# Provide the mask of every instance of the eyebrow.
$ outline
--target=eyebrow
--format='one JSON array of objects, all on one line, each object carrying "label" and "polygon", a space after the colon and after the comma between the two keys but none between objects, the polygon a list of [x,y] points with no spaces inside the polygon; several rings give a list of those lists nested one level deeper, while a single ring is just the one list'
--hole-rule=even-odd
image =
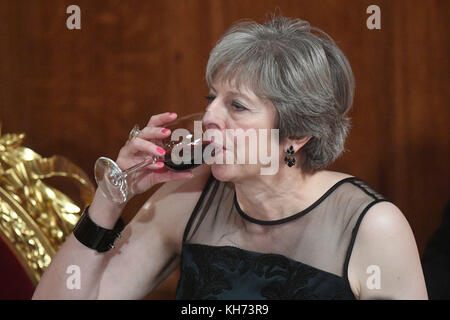
[{"label": "eyebrow", "polygon": [[[244,98],[249,102],[252,104],[256,103],[255,102],[254,100],[249,97],[245,94],[238,91],[231,90],[233,91],[227,91],[230,93],[234,95],[242,96]],[[209,87],[215,92],[217,92],[217,91],[213,86]]]}]

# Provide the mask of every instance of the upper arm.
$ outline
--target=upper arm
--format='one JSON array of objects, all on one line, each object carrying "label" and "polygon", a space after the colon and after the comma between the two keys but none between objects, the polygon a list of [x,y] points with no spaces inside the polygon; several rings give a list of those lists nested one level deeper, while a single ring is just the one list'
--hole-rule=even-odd
[{"label": "upper arm", "polygon": [[427,299],[427,292],[419,255],[413,233],[406,219],[400,210],[393,204],[389,202],[381,202],[372,206],[367,212],[360,225],[349,264],[349,279],[356,294],[361,299]]},{"label": "upper arm", "polygon": [[125,228],[121,237],[116,242],[116,248],[108,252],[105,261],[104,270],[99,289],[99,298],[138,299],[144,297],[171,273],[179,263],[183,232],[189,218],[202,192],[210,173],[208,166],[202,166],[193,170],[194,177],[187,180],[170,181],[162,185],[149,199]]}]

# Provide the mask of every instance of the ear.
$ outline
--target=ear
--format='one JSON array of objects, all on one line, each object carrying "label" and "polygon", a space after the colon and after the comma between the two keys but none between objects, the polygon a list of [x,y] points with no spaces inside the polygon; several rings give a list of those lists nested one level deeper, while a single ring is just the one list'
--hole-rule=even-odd
[{"label": "ear", "polygon": [[291,146],[293,146],[294,150],[295,154],[296,153],[309,141],[311,137],[309,136],[305,136],[307,137],[302,137],[298,138],[294,137],[290,137],[286,139],[285,146],[284,150],[286,150]]}]

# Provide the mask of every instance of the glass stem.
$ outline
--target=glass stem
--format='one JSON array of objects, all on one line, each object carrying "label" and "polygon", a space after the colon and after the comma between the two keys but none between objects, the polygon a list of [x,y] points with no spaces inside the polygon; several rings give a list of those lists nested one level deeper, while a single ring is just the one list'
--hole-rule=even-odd
[{"label": "glass stem", "polygon": [[158,158],[153,156],[153,157],[146,158],[145,160],[127,169],[122,172],[123,176],[123,178],[125,178],[130,174],[137,170],[150,164],[153,164],[157,162],[158,160]]}]

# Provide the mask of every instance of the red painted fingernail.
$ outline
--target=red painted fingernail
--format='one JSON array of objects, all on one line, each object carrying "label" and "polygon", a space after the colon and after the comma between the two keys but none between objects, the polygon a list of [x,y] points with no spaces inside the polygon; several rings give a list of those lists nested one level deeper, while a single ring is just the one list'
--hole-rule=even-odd
[{"label": "red painted fingernail", "polygon": [[155,163],[159,166],[160,166],[164,164],[163,162],[159,161]]},{"label": "red painted fingernail", "polygon": [[168,116],[172,116],[177,114],[173,112],[172,112],[168,114],[170,115]]},{"label": "red painted fingernail", "polygon": [[168,130],[170,129],[162,129],[162,133],[164,133],[164,134],[170,131]]},{"label": "red painted fingernail", "polygon": [[165,154],[165,150],[159,147],[158,146],[157,151],[161,154]]}]

